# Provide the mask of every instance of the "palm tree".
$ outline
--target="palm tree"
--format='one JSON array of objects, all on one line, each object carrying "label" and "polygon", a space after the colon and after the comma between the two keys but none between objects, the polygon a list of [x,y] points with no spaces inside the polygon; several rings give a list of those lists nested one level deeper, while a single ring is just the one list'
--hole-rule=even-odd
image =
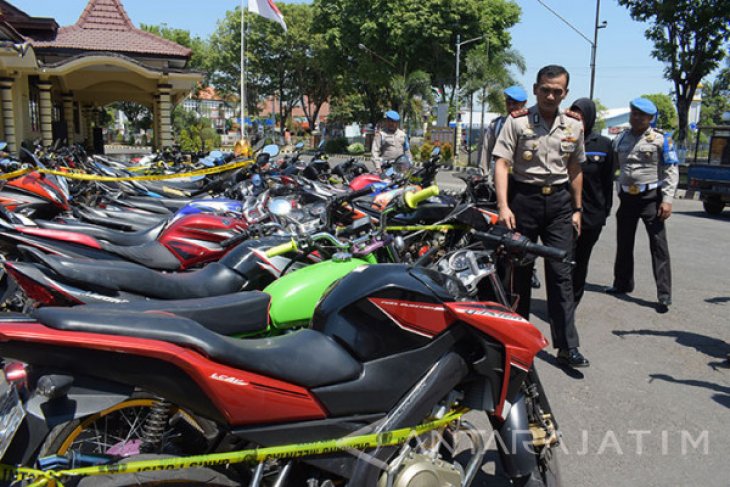
[{"label": "palm tree", "polygon": [[419,120],[425,103],[432,103],[433,94],[430,75],[424,71],[417,70],[405,76],[401,75],[394,75],[391,81],[389,90],[391,106],[394,110],[400,112],[403,117],[405,126],[410,127],[413,120]]}]

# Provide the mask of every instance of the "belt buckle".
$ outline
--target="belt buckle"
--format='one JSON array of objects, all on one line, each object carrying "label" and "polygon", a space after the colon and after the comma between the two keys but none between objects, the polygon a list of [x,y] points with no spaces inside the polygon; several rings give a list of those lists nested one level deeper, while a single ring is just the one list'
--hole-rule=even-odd
[{"label": "belt buckle", "polygon": [[542,186],[541,191],[542,194],[547,196],[552,194],[554,190],[552,186]]},{"label": "belt buckle", "polygon": [[628,189],[628,193],[632,195],[638,195],[641,191],[640,192],[640,187],[637,185],[634,184],[630,185]]}]

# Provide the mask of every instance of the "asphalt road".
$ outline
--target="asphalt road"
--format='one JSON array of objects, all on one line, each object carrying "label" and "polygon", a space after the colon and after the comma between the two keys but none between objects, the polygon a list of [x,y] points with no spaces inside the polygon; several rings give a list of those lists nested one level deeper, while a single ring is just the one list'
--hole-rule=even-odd
[{"label": "asphalt road", "polygon": [[[538,368],[563,435],[559,459],[564,486],[666,487],[671,486],[729,486],[730,481],[730,370],[727,359],[730,349],[730,265],[727,254],[730,231],[730,208],[719,217],[706,217],[699,201],[677,200],[668,227],[673,276],[673,305],[667,314],[658,314],[655,308],[656,297],[646,233],[640,224],[635,252],[636,270],[636,290],[631,295],[616,297],[604,293],[603,289],[611,284],[615,244],[615,218],[611,218],[595,249],[588,278],[589,286],[577,314],[582,350],[591,361],[591,367],[577,371],[563,369],[556,364],[552,348],[542,352],[538,360]],[[544,287],[534,292],[533,323],[549,338]],[[491,453],[479,485],[508,485],[491,462],[497,462]],[[538,264],[544,284],[542,264]]]}]

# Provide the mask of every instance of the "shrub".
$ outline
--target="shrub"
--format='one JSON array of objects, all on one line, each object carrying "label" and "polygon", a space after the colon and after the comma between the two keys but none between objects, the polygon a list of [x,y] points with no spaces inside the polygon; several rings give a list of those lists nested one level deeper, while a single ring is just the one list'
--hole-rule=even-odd
[{"label": "shrub", "polygon": [[449,142],[441,144],[442,158],[445,161],[451,161],[453,157],[453,148],[451,144]]},{"label": "shrub", "polygon": [[337,154],[346,153],[348,146],[348,140],[344,137],[338,137],[327,140],[325,144],[325,151],[330,154]]},{"label": "shrub", "polygon": [[420,149],[420,160],[423,161],[427,161],[430,157],[432,150],[433,152],[434,145],[429,142],[424,142]]},{"label": "shrub", "polygon": [[353,155],[359,155],[364,153],[365,151],[364,145],[361,143],[357,142],[352,144],[347,147],[347,153]]}]

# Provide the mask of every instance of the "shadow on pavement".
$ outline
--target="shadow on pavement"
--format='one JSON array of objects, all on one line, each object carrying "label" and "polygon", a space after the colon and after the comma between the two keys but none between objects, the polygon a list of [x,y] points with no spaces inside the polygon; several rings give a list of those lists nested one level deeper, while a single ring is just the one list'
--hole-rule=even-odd
[{"label": "shadow on pavement", "polygon": [[645,307],[657,310],[657,302],[651,301],[646,300],[641,298],[637,298],[627,294],[614,294],[610,295],[617,299],[623,301],[639,305]]},{"label": "shadow on pavement", "polygon": [[730,409],[730,387],[723,386],[706,381],[694,380],[688,380],[676,379],[671,376],[664,374],[650,374],[651,380],[649,381],[658,380],[707,389],[719,393],[712,396],[712,399],[722,406]]},{"label": "shadow on pavement", "polygon": [[555,357],[555,356],[549,353],[542,349],[536,356],[544,362],[549,364],[565,373],[569,377],[577,380],[581,380],[585,378],[584,374],[578,370],[570,367],[565,366],[559,363]]},{"label": "shadow on pavement", "polygon": [[705,302],[712,304],[721,304],[730,303],[730,296],[726,296],[722,297],[717,297],[705,299]]},{"label": "shadow on pavement", "polygon": [[613,334],[620,337],[631,336],[653,336],[674,338],[677,343],[683,346],[695,349],[697,351],[716,359],[726,360],[730,351],[730,344],[722,340],[704,335],[685,331],[666,331],[644,329],[627,331],[619,330],[614,330]]}]

